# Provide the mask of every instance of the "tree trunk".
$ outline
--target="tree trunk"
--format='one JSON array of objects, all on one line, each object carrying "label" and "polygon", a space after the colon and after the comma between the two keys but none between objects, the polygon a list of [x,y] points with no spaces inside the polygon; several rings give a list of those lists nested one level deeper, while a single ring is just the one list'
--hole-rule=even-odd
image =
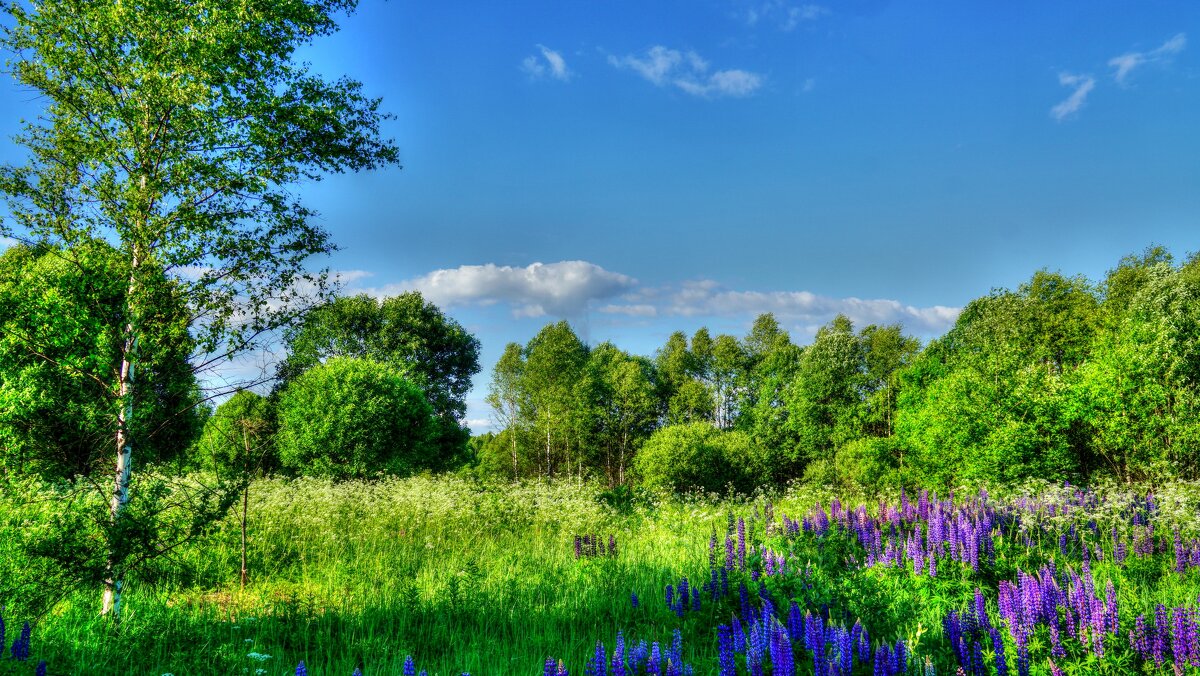
[{"label": "tree trunk", "polygon": [[512,443],[511,446],[511,450],[514,474],[513,475],[514,481],[519,478],[518,469],[518,462],[517,443],[515,425],[510,425],[509,431]]},{"label": "tree trunk", "polygon": [[129,498],[129,489],[131,478],[132,445],[129,426],[133,416],[133,388],[134,366],[132,356],[136,344],[131,323],[126,328],[126,339],[119,374],[119,402],[118,423],[116,439],[117,451],[113,492],[110,501],[110,525],[112,531],[109,539],[101,614],[119,618],[122,597],[123,573],[119,569],[123,544],[121,540],[120,527]]},{"label": "tree trunk", "polygon": [[117,454],[115,466],[113,491],[110,500],[110,533],[108,537],[104,585],[101,614],[118,620],[120,615],[124,577],[121,567],[124,557],[125,544],[122,529],[125,509],[128,503],[132,472],[132,443],[130,427],[134,412],[134,369],[138,343],[136,313],[137,276],[140,262],[139,252],[135,249],[131,261],[131,272],[126,292],[124,338],[118,375],[117,399],[118,407],[116,438]]}]

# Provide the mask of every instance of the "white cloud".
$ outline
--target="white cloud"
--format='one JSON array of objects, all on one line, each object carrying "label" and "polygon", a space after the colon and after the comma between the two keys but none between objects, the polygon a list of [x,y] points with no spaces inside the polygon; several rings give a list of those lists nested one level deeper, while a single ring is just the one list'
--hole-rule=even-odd
[{"label": "white cloud", "polygon": [[728,97],[744,97],[752,94],[762,86],[763,79],[762,75],[739,69],[728,69],[709,71],[710,64],[693,50],[684,52],[657,45],[647,50],[643,55],[609,56],[608,61],[614,67],[631,70],[658,87],[672,86],[691,95],[705,98]]},{"label": "white cloud", "polygon": [[742,15],[746,24],[752,27],[762,22],[771,22],[777,25],[780,30],[787,32],[794,30],[801,22],[814,20],[831,13],[828,8],[814,4],[806,4],[794,5],[782,0],[769,0],[765,2],[755,4],[745,11]]},{"label": "white cloud", "polygon": [[601,312],[636,316],[733,317],[751,318],[765,312],[774,313],[780,320],[810,326],[819,326],[839,314],[845,314],[858,325],[903,323],[908,329],[938,335],[952,326],[961,308],[942,306],[917,307],[890,299],[833,298],[804,291],[743,291],[727,289],[711,279],[687,282],[658,294],[637,292],[627,295],[626,299],[651,297],[655,303],[611,304],[601,308]]},{"label": "white cloud", "polygon": [[486,418],[474,418],[463,420],[463,422],[467,427],[471,428],[474,433],[481,429],[491,429],[493,424],[491,420]]},{"label": "white cloud", "polygon": [[564,82],[570,81],[574,74],[568,67],[560,52],[550,49],[543,45],[539,44],[535,46],[540,50],[540,58],[536,55],[527,56],[522,62],[520,69],[533,79],[541,79],[547,77]]},{"label": "white cloud", "polygon": [[1070,117],[1076,113],[1084,106],[1087,96],[1094,88],[1096,83],[1095,78],[1089,75],[1073,74],[1064,72],[1059,74],[1059,81],[1061,85],[1075,88],[1068,98],[1053,106],[1050,111],[1051,117],[1060,122]]},{"label": "white cloud", "polygon": [[0,237],[0,251],[6,250],[6,249],[16,245],[19,242],[17,240],[7,237]]},{"label": "white cloud", "polygon": [[1147,63],[1168,63],[1186,48],[1187,42],[1186,33],[1179,33],[1166,41],[1159,47],[1148,52],[1130,52],[1110,59],[1108,65],[1114,69],[1113,78],[1119,85],[1126,85],[1128,79],[1134,70]]},{"label": "white cloud", "polygon": [[373,291],[377,295],[388,295],[410,289],[418,290],[430,301],[445,306],[510,304],[516,317],[577,316],[584,313],[592,302],[616,297],[636,285],[636,280],[585,261],[563,261],[546,264],[538,262],[525,267],[499,266],[493,264],[461,266],[457,268],[437,270],[418,278]]}]

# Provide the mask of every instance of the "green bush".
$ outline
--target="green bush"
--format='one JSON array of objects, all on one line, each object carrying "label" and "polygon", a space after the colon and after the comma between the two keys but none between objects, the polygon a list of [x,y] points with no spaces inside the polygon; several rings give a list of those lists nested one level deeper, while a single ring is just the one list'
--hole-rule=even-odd
[{"label": "green bush", "polygon": [[434,459],[434,448],[428,439],[435,428],[434,413],[419,387],[388,366],[365,359],[335,358],[300,375],[281,393],[278,412],[279,428],[276,440],[281,462],[287,468],[300,474],[340,479],[361,478],[387,474],[405,476],[428,467]]},{"label": "green bush", "polygon": [[683,493],[692,490],[722,493],[729,488],[744,493],[752,491],[763,479],[765,468],[748,435],[739,431],[723,432],[705,421],[664,427],[655,432],[645,443],[635,459],[635,468],[643,486],[652,491]]}]

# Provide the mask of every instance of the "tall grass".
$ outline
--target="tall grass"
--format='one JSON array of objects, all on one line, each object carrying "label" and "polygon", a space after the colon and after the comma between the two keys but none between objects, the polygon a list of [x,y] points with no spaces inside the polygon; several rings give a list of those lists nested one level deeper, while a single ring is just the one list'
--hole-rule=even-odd
[{"label": "tall grass", "polygon": [[[440,477],[335,484],[314,479],[265,479],[252,485],[249,530],[249,585],[239,589],[240,531],[233,517],[144,575],[129,592],[126,616],[118,631],[99,618],[95,589],[74,592],[36,623],[34,657],[48,661],[51,674],[291,674],[302,659],[311,674],[400,674],[407,654],[431,674],[540,674],[547,658],[561,659],[580,675],[598,639],[610,645],[619,630],[629,640],[669,642],[676,627],[683,633],[684,657],[701,674],[716,672],[716,625],[729,621],[730,605],[709,604],[679,620],[665,605],[663,589],[685,575],[698,584],[709,578],[708,543],[714,531],[723,539],[731,512],[761,529],[763,500],[719,500],[712,497],[630,503],[606,495],[595,485],[568,482],[486,486],[468,480]],[[815,589],[863,617],[881,639],[905,638],[924,653],[945,659],[946,650],[937,643],[942,615],[970,596],[980,580],[949,570],[935,580],[892,569],[850,570],[822,549],[795,549],[813,562],[829,556],[829,566],[814,568]],[[1195,605],[1199,573],[1173,574],[1165,561],[1118,570],[1098,564],[1097,579],[1118,579],[1124,614],[1152,610],[1155,603]],[[1195,534],[1199,488],[1182,484],[1160,497],[1164,535],[1176,526]],[[797,489],[775,499],[774,513],[802,517],[818,502],[829,503],[828,491]],[[618,555],[575,558],[575,535],[614,536]],[[1130,491],[1111,487],[1090,511],[1073,519],[1104,519]],[[0,503],[1,538],[18,522],[10,503]],[[0,673],[32,673],[32,667],[0,659]],[[1054,500],[1055,487],[1036,486],[1022,490]],[[1031,548],[1056,549],[1055,542],[1033,542]],[[1020,500],[1021,489],[1000,499]]]}]

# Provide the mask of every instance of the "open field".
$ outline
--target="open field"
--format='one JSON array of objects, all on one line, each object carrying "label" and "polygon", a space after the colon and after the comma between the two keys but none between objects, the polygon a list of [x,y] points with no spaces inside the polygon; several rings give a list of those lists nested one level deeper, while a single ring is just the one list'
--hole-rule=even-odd
[{"label": "open field", "polygon": [[[291,674],[302,660],[311,674],[400,674],[408,654],[429,674],[536,674],[550,657],[574,674],[593,673],[597,641],[602,641],[609,674],[619,631],[626,663],[636,658],[638,642],[657,643],[661,673],[723,673],[722,653],[734,646],[736,673],[871,673],[886,673],[900,640],[910,673],[954,673],[962,655],[969,670],[974,650],[984,673],[1020,673],[1019,663],[1028,659],[1029,673],[1099,673],[1162,672],[1177,664],[1192,674],[1200,664],[1195,632],[1200,581],[1200,486],[1182,483],[1148,497],[1145,491],[1036,486],[1002,497],[963,492],[952,502],[914,496],[865,503],[798,488],[775,500],[624,502],[589,485],[535,483],[487,488],[465,480],[416,478],[378,483],[266,480],[252,486],[249,540],[250,585],[238,590],[239,530],[234,518],[152,571],[131,591],[119,641],[97,614],[97,594],[72,594],[33,624],[29,662],[0,661],[0,673],[29,673],[44,659],[51,674]],[[8,641],[18,636],[20,601],[9,600]],[[582,539],[576,556],[575,535],[599,535],[600,548]],[[677,599],[683,576],[692,590],[685,605]],[[623,673],[644,673],[649,652]],[[988,620],[977,617],[975,590],[979,588]],[[6,506],[5,527],[15,534],[15,514]],[[997,641],[1007,670],[996,671]]]}]

